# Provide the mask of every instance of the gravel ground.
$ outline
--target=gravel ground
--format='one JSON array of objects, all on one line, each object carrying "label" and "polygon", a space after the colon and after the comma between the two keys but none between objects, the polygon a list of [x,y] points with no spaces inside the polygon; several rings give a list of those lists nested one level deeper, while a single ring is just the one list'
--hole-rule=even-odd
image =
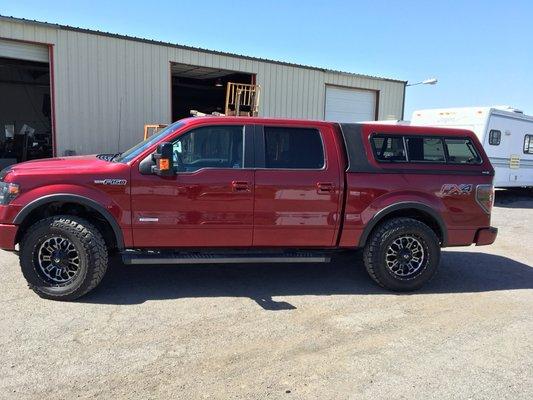
[{"label": "gravel ground", "polygon": [[96,291],[72,304],[42,300],[26,288],[16,256],[0,251],[3,289],[0,293],[0,399],[150,398],[335,399],[533,399],[533,257],[533,194],[499,191],[492,224],[501,229],[494,246],[445,249],[439,274],[420,292],[401,295],[390,293],[371,284],[358,255],[342,256],[330,264],[289,265],[169,266],[124,267],[116,264]]}]

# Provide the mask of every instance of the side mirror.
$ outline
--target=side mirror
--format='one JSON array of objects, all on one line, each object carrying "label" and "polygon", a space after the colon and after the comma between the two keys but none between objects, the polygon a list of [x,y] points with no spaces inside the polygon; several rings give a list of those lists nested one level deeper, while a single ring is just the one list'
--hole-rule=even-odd
[{"label": "side mirror", "polygon": [[169,142],[165,142],[158,145],[156,152],[152,156],[152,158],[155,163],[152,167],[152,173],[161,176],[171,176],[175,174],[173,162],[173,144]]}]

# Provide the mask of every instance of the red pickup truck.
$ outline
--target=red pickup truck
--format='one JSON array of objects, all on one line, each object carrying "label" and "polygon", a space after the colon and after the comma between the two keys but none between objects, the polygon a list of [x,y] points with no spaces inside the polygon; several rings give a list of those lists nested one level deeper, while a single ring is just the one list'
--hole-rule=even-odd
[{"label": "red pickup truck", "polygon": [[106,273],[109,252],[119,252],[125,264],[173,264],[311,262],[327,262],[338,251],[362,248],[365,266],[373,280],[390,290],[407,291],[419,288],[433,276],[438,266],[441,247],[492,244],[498,231],[489,225],[493,201],[493,169],[476,136],[471,131],[371,123],[351,124],[315,121],[227,117],[202,117],[180,120],[123,153],[46,159],[19,164],[6,168],[0,175],[0,248],[19,252],[22,271],[31,288],[41,297],[71,301],[95,288]]}]

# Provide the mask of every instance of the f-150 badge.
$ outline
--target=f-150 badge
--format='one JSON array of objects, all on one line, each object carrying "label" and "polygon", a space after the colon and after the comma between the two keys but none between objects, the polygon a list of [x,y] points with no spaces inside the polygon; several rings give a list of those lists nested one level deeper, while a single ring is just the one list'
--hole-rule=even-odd
[{"label": "f-150 badge", "polygon": [[117,185],[122,186],[127,184],[127,180],[123,179],[105,179],[101,180],[94,180],[95,185],[96,184],[111,185]]},{"label": "f-150 badge", "polygon": [[446,196],[457,195],[467,195],[471,193],[472,191],[473,185],[471,184],[444,184],[441,188],[440,193],[442,197]]}]

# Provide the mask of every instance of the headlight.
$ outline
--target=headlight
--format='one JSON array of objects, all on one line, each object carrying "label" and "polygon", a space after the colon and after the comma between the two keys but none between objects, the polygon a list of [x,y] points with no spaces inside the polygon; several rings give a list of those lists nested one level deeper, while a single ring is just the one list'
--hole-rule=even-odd
[{"label": "headlight", "polygon": [[4,205],[8,204],[19,194],[20,190],[20,189],[19,185],[12,183],[0,182],[0,205]]}]

